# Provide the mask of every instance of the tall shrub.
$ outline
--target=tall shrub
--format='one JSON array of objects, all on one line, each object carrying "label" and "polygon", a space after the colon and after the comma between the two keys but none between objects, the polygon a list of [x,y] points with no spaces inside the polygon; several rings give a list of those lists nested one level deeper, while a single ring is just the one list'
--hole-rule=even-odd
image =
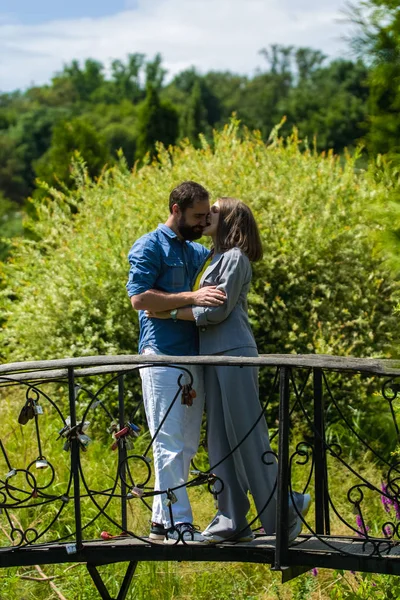
[{"label": "tall shrub", "polygon": [[347,157],[342,163],[332,154],[318,154],[302,146],[295,133],[287,139],[280,139],[276,130],[269,145],[265,145],[258,134],[241,130],[234,120],[223,131],[215,133],[213,147],[204,142],[199,150],[188,144],[168,150],[159,145],[158,160],[132,173],[122,164],[111,169],[95,182],[88,177],[82,165],[74,165],[78,189],[67,196],[55,190],[49,203],[37,203],[38,221],[32,224],[37,240],[19,240],[12,259],[4,268],[4,287],[0,307],[4,320],[0,338],[3,358],[8,361],[99,354],[136,353],[139,323],[124,290],[128,268],[127,253],[134,240],[167,219],[169,191],[186,178],[196,180],[209,189],[213,198],[223,195],[237,196],[252,206],[259,224],[265,250],[264,260],[255,267],[250,303],[250,314],[260,353],[316,352],[360,356],[390,356],[393,343],[399,336],[399,321],[393,314],[397,285],[385,270],[371,242],[371,227],[366,220],[364,207],[385,194],[385,185],[366,172],[355,169],[355,158]]}]

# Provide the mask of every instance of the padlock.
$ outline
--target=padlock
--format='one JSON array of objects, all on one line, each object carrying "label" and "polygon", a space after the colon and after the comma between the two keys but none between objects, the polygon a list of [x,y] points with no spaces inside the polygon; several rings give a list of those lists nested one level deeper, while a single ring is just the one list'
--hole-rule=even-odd
[{"label": "padlock", "polygon": [[132,437],[138,437],[139,435],[140,428],[134,424],[129,422],[128,422],[127,426],[129,427],[129,435]]},{"label": "padlock", "polygon": [[83,451],[86,451],[88,446],[91,442],[92,441],[90,437],[85,434],[81,433],[77,433],[77,438],[81,445]]},{"label": "padlock", "polygon": [[188,384],[184,384],[182,387],[181,398],[181,404],[184,405],[191,406],[192,404],[192,397],[191,397]]},{"label": "padlock", "polygon": [[177,502],[177,498],[174,492],[170,490],[167,493],[167,498],[164,499],[163,504],[167,507],[168,507],[172,504],[176,503]]},{"label": "padlock", "polygon": [[34,418],[35,414],[33,401],[29,400],[27,404],[27,411],[28,419],[30,420]]},{"label": "padlock", "polygon": [[122,437],[124,437],[129,434],[129,428],[127,425],[120,430],[118,431],[113,434],[115,439],[119,439]]},{"label": "padlock", "polygon": [[116,421],[112,421],[110,425],[107,429],[107,432],[111,434],[115,433],[114,432],[118,431],[118,423]]},{"label": "padlock", "polygon": [[183,405],[192,406],[193,404],[193,399],[197,396],[196,392],[192,387],[190,384],[187,384],[183,385],[182,390],[181,402]]},{"label": "padlock", "polygon": [[71,425],[67,424],[58,432],[59,437],[66,437],[66,436],[70,430],[70,426]]},{"label": "padlock", "polygon": [[44,469],[48,467],[49,465],[47,461],[44,457],[39,457],[36,461],[35,465],[37,469]]},{"label": "padlock", "polygon": [[36,402],[34,402],[33,405],[34,414],[37,415],[42,415],[43,413],[43,407],[39,404]]},{"label": "padlock", "polygon": [[71,444],[69,439],[67,439],[64,444],[63,446],[63,450],[65,451],[69,451],[71,447]]},{"label": "padlock", "polygon": [[134,431],[137,433],[141,432],[140,431],[140,427],[134,424],[135,423],[128,422],[128,426]]},{"label": "padlock", "polygon": [[22,407],[18,419],[18,423],[22,425],[24,425],[29,421],[28,412],[28,408],[26,404]]},{"label": "padlock", "polygon": [[141,488],[134,486],[131,490],[131,494],[136,497],[140,497],[139,498],[143,497],[144,493],[144,490]]},{"label": "padlock", "polygon": [[214,504],[214,508],[218,509],[218,497],[216,493],[214,493],[213,496]]}]

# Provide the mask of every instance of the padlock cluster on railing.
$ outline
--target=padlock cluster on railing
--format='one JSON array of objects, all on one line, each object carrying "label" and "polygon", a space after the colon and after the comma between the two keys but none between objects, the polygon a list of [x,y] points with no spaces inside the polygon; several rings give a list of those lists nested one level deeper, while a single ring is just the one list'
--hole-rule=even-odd
[{"label": "padlock cluster on railing", "polygon": [[71,447],[71,440],[75,438],[79,440],[80,448],[84,451],[86,451],[88,446],[92,440],[85,432],[88,428],[91,422],[87,421],[78,423],[73,427],[71,427],[71,420],[69,416],[65,420],[65,425],[59,432],[58,438],[64,438],[65,440],[63,448],[64,451],[69,451]]},{"label": "padlock cluster on railing", "polygon": [[111,433],[114,440],[113,445],[112,443],[111,448],[114,452],[118,447],[118,445],[124,444],[127,449],[131,449],[132,445],[132,438],[138,438],[140,431],[140,427],[128,421],[122,429],[118,429],[118,425],[114,420],[111,425],[108,429],[108,432]]},{"label": "padlock cluster on railing", "polygon": [[18,419],[18,423],[22,425],[26,424],[31,420],[35,418],[35,416],[43,414],[43,407],[39,404],[38,399],[28,398],[21,410]]}]

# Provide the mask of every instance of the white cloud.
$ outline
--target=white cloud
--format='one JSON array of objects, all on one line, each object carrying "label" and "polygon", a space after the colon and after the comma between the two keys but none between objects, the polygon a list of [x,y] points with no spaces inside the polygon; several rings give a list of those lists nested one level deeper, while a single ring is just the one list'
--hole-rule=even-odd
[{"label": "white cloud", "polygon": [[200,71],[223,70],[250,74],[266,64],[257,51],[274,43],[299,46],[311,46],[329,55],[348,54],[348,49],[340,39],[345,33],[344,26],[338,23],[343,0],[217,0],[125,0],[128,9],[112,16],[48,22],[36,25],[24,25],[8,21],[5,15],[0,15],[0,90],[10,90],[48,82],[53,74],[61,69],[63,64],[75,59],[95,58],[106,64],[113,58],[124,58],[129,52],[143,52],[150,58],[160,51],[170,76],[194,64]]}]

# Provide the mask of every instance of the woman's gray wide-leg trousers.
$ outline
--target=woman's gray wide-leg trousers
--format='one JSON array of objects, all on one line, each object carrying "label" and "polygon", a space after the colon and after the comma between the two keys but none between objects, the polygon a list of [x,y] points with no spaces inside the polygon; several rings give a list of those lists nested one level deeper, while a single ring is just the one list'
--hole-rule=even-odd
[{"label": "woman's gray wide-leg trousers", "polygon": [[[277,464],[274,455],[265,453],[271,452],[268,429],[264,415],[260,417],[262,409],[259,399],[258,367],[216,366],[206,365],[205,370],[205,381],[208,449],[211,469],[224,483],[223,490],[218,495],[218,513],[205,531],[226,538],[239,534],[240,537],[249,533],[249,528],[246,516],[250,506],[247,491],[251,492],[263,527],[267,536],[276,532],[276,488]],[[246,347],[229,351],[222,354],[233,356],[258,356],[256,348]],[[217,490],[221,487],[217,481],[215,486]]]}]

